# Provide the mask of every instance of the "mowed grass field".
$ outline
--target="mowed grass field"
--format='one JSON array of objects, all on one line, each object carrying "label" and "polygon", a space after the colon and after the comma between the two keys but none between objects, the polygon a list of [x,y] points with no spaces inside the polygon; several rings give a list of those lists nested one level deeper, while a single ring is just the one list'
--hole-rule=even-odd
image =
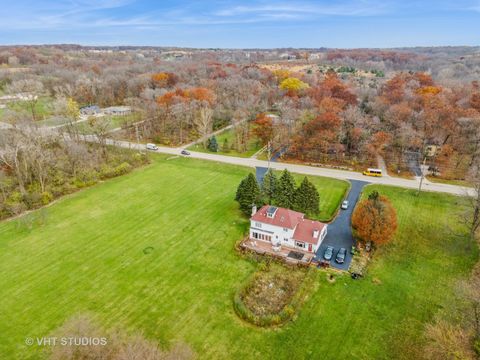
[{"label": "mowed grass field", "polygon": [[[250,157],[260,150],[262,147],[260,143],[258,138],[252,134],[248,142],[247,146],[247,150],[244,152],[239,152],[231,147],[235,144],[235,133],[233,129],[228,129],[215,136],[217,140],[218,146],[218,150],[217,154],[239,157]],[[212,152],[202,146],[204,144],[195,144],[188,147],[188,150],[200,152],[210,153]],[[223,148],[224,142],[226,139],[229,147],[229,151],[224,151]]]},{"label": "mowed grass field", "polygon": [[[235,292],[256,269],[257,265],[239,256],[233,246],[245,234],[248,225],[233,200],[238,183],[250,169],[190,159],[159,156],[149,166],[62,199],[45,210],[44,223],[27,228],[21,220],[0,223],[0,359],[42,359],[48,354],[44,347],[24,345],[25,338],[47,336],[75,313],[90,313],[105,327],[119,327],[130,332],[139,331],[164,347],[180,340],[190,345],[201,359],[304,359],[379,359],[408,358],[423,342],[422,331],[446,298],[453,295],[455,282],[467,275],[478,255],[474,246],[455,234],[460,232],[453,215],[459,200],[455,197],[424,193],[418,201],[413,192],[384,187],[375,187],[391,198],[399,213],[400,232],[392,244],[379,251],[365,279],[355,281],[342,275],[333,283],[327,282],[325,273],[318,270],[316,284],[296,320],[279,329],[260,329],[244,323],[234,313],[232,303]],[[345,183],[330,179],[315,178],[315,183],[324,202],[329,197],[321,195],[335,187],[346,188]],[[327,200],[338,204],[342,195]],[[146,255],[143,250],[152,246],[154,250]]]}]

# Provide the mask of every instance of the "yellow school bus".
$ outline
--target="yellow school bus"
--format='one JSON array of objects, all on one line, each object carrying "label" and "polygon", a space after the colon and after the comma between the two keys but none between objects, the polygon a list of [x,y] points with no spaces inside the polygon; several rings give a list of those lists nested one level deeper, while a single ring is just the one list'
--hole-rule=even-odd
[{"label": "yellow school bus", "polygon": [[363,172],[363,175],[369,176],[380,177],[382,176],[382,170],[380,169],[368,168],[367,170]]}]

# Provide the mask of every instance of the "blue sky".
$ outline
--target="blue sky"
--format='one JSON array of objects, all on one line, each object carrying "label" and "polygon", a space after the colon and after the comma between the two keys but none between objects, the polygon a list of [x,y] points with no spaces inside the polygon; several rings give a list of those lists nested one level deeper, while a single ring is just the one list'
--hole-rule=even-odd
[{"label": "blue sky", "polygon": [[460,45],[480,45],[480,0],[428,0],[422,1],[402,0],[325,0],[283,1],[261,0],[198,1],[144,0],[2,0],[0,6],[0,44],[25,44],[74,43],[86,45],[142,45],[233,48],[314,47],[336,47],[343,48]]}]

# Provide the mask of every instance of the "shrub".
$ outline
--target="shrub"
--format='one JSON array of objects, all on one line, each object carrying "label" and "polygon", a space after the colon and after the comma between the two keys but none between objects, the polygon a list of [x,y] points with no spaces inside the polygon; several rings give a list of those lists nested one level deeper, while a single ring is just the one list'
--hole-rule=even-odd
[{"label": "shrub", "polygon": [[27,194],[23,196],[23,201],[27,207],[29,209],[33,209],[42,205],[43,205],[42,200],[42,194],[38,192],[33,192],[31,193],[27,193]]},{"label": "shrub", "polygon": [[477,338],[474,342],[474,350],[479,357],[480,355],[480,338]]},{"label": "shrub", "polygon": [[[263,327],[280,325],[292,319],[299,308],[311,287],[311,281],[304,281],[307,279],[311,280],[311,276],[312,272],[293,268],[287,268],[281,265],[275,264],[269,265],[263,262],[257,271],[252,277],[246,285],[235,294],[233,303],[235,311],[239,317],[255,325]],[[274,283],[274,287],[270,286]]]},{"label": "shrub", "polygon": [[42,202],[42,204],[45,205],[49,203],[53,200],[54,197],[53,196],[50,192],[46,191],[41,194]]},{"label": "shrub", "polygon": [[104,165],[101,167],[100,174],[100,178],[102,179],[106,179],[119,176],[127,173],[131,171],[132,167],[129,163],[125,162],[124,162],[119,165],[115,167],[112,167],[108,165]]}]

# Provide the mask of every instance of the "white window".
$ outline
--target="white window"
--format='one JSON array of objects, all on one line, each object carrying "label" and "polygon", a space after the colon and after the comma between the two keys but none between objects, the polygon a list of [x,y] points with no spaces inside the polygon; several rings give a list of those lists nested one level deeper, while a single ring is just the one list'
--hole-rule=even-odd
[{"label": "white window", "polygon": [[296,246],[301,248],[305,248],[305,244],[302,242],[296,242]]},{"label": "white window", "polygon": [[260,228],[262,227],[262,224],[257,222],[255,223],[255,227]]},{"label": "white window", "polygon": [[285,232],[288,232],[288,228],[283,228],[284,233]]}]

